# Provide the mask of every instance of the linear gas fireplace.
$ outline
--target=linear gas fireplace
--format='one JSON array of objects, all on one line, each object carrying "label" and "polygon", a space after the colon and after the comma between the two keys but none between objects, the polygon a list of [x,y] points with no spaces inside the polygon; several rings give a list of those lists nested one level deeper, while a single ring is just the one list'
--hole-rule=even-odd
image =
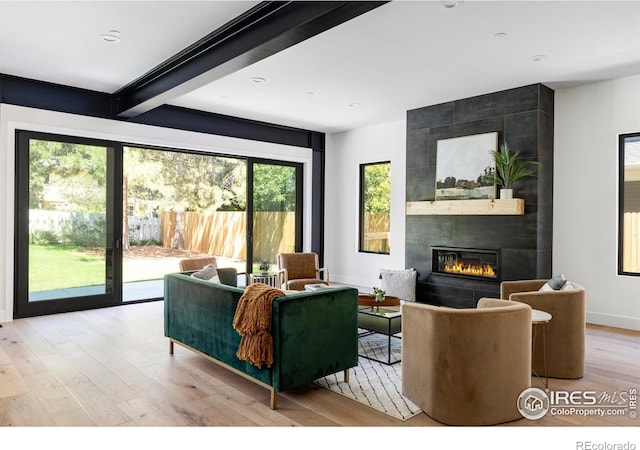
[{"label": "linear gas fireplace", "polygon": [[500,254],[499,250],[446,247],[432,247],[432,273],[442,275],[469,278],[485,281],[500,281],[500,268],[499,264]]}]

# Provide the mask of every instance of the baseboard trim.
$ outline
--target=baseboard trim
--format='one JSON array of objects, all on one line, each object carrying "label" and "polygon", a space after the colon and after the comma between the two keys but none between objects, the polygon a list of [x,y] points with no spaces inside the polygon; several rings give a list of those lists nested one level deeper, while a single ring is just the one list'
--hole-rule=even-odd
[{"label": "baseboard trim", "polygon": [[586,319],[587,323],[631,330],[640,331],[640,318],[636,318],[625,316],[591,312],[586,312]]}]

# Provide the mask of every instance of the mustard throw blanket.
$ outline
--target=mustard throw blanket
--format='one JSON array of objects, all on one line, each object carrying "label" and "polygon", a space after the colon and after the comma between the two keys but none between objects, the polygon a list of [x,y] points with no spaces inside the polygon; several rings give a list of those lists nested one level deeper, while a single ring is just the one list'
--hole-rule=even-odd
[{"label": "mustard throw blanket", "polygon": [[275,298],[285,295],[282,291],[265,284],[257,283],[248,286],[238,302],[233,321],[233,327],[242,337],[236,355],[241,360],[247,361],[260,368],[264,365],[270,368],[273,363],[273,340],[270,333],[272,320],[272,303]]}]

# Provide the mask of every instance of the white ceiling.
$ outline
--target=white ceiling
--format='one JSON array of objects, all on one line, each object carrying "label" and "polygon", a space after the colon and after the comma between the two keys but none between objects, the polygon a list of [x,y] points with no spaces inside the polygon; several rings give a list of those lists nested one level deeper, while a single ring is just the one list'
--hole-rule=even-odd
[{"label": "white ceiling", "polygon": [[[640,1],[497,1],[491,2],[467,0],[456,8],[446,8],[443,1],[393,1],[319,35],[171,101],[174,105],[324,132],[337,132],[404,117],[410,109],[540,82],[554,89],[640,73]],[[259,2],[221,1],[0,1],[0,73],[31,78],[112,93]],[[98,36],[111,30],[120,30],[121,43],[104,44]],[[529,59],[537,54],[549,56],[536,63]],[[250,81],[253,76],[266,79],[261,84]]]}]

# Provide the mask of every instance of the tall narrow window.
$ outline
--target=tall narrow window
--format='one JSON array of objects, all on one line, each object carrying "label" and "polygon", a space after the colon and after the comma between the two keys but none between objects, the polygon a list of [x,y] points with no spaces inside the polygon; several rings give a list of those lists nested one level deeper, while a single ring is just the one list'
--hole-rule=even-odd
[{"label": "tall narrow window", "polygon": [[619,194],[620,198],[619,225],[619,273],[626,275],[640,275],[640,132],[629,134],[621,135],[619,141],[620,185]]},{"label": "tall narrow window", "polygon": [[390,234],[390,162],[360,164],[360,219],[359,252],[390,254],[389,242]]}]

